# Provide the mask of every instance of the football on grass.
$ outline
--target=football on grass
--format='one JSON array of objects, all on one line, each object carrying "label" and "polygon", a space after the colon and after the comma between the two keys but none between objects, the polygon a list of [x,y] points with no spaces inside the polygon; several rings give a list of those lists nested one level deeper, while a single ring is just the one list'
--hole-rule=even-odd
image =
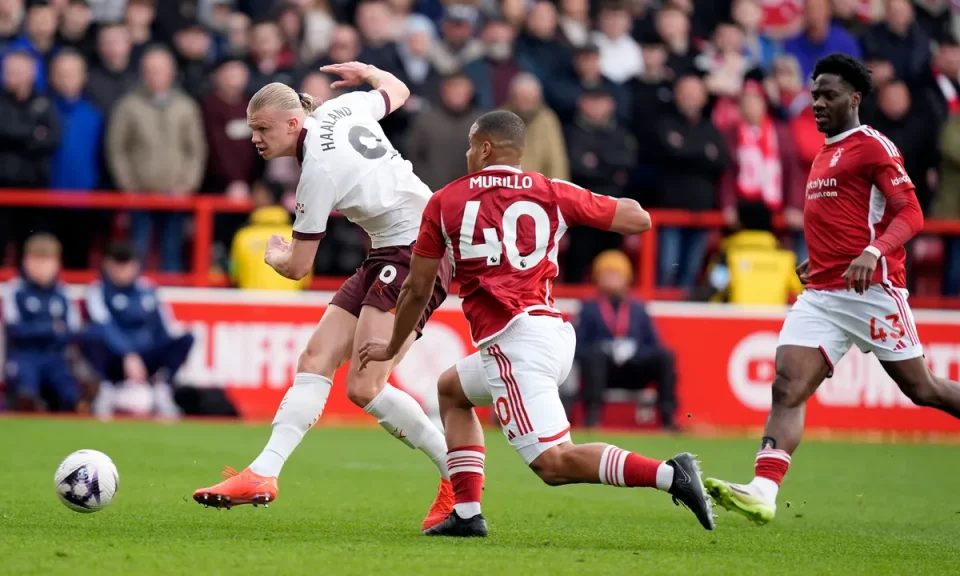
[{"label": "football on grass", "polygon": [[63,460],[55,474],[55,488],[62,503],[72,510],[82,513],[91,513],[101,510],[112,502],[119,485],[118,471],[111,459],[104,453],[94,450],[80,450],[72,453]]}]

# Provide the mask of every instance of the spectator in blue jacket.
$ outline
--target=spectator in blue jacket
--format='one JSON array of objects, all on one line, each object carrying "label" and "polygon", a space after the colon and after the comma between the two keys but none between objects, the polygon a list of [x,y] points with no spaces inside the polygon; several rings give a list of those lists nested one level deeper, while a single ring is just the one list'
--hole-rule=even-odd
[{"label": "spectator in blue jacket", "polygon": [[114,410],[115,386],[118,382],[131,386],[152,385],[154,414],[162,418],[176,418],[180,412],[174,400],[171,382],[186,360],[194,342],[194,336],[177,331],[167,307],[160,301],[153,285],[139,275],[140,267],[133,246],[125,242],[116,242],[105,251],[101,279],[88,287],[86,299],[87,312],[93,324],[87,332],[84,341],[84,353],[102,378],[100,393],[94,403],[93,412],[100,418],[109,418]]},{"label": "spectator in blue jacket", "polygon": [[837,52],[847,54],[856,58],[861,59],[861,51],[856,39],[841,25],[831,21],[831,11],[829,0],[805,0],[805,30],[796,37],[787,41],[784,47],[785,51],[796,57],[801,66],[802,76],[805,82],[809,79],[817,60],[831,53]]},{"label": "spectator in blue jacket", "polygon": [[584,406],[585,425],[589,427],[597,425],[601,418],[606,388],[641,390],[656,382],[657,400],[661,426],[665,429],[675,429],[675,359],[671,352],[664,348],[642,302],[632,297],[629,292],[633,270],[628,259],[621,251],[609,250],[598,255],[594,262],[594,279],[598,289],[597,298],[583,302],[576,326],[577,344],[576,357],[581,370],[580,398]]},{"label": "spectator in blue jacket", "polygon": [[56,49],[56,37],[58,20],[57,9],[49,0],[30,0],[24,21],[24,33],[10,45],[11,49],[24,51],[32,56],[36,63],[35,92],[42,94],[46,93],[48,72],[47,65]]},{"label": "spectator in blue jacket", "polygon": [[67,345],[80,328],[80,316],[77,307],[70,301],[58,280],[61,248],[60,242],[51,234],[39,233],[27,239],[24,248],[21,276],[10,281],[2,297],[2,310],[6,347],[5,379],[8,387],[11,407],[22,410],[40,410],[47,408],[57,411],[75,411],[80,398],[78,384],[72,374],[66,355]]},{"label": "spectator in blue jacket", "polygon": [[[86,64],[81,54],[70,47],[60,51],[51,64],[50,82],[53,94],[53,99],[61,124],[61,141],[52,158],[50,187],[59,190],[84,191],[99,190],[101,186],[102,141],[104,124],[103,114],[82,95],[86,81]],[[64,264],[66,268],[87,268],[89,261],[89,238],[92,230],[101,230],[105,228],[104,215],[99,211],[72,210],[62,212],[55,217],[57,231],[64,244]]]}]

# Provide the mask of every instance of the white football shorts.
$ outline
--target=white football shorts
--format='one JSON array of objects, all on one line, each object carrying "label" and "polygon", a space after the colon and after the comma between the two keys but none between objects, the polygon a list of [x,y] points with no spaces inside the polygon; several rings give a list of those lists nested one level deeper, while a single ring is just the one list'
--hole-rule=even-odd
[{"label": "white football shorts", "polygon": [[559,386],[567,378],[572,366],[576,344],[576,335],[572,325],[557,317],[524,315],[519,317],[501,334],[481,346],[479,351],[461,360],[456,366],[464,393],[475,406],[493,406],[507,439],[528,465],[552,446],[570,441],[570,426],[559,395]]},{"label": "white football shorts", "polygon": [[805,290],[788,312],[780,333],[778,345],[793,345],[820,349],[830,366],[831,375],[836,364],[854,344],[864,353],[872,352],[879,360],[893,362],[912,359],[924,355],[912,312],[907,302],[908,290],[874,283],[862,296],[851,290]]}]

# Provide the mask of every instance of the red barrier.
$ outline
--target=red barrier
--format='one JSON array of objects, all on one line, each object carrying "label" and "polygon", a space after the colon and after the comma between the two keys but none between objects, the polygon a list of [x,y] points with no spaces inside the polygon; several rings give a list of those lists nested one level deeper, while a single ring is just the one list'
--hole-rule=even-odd
[{"label": "red barrier", "polygon": [[[245,418],[269,419],[295,374],[297,359],[332,296],[330,292],[274,293],[210,289],[162,288],[161,298],[170,303],[177,320],[196,336],[196,345],[180,375],[183,381],[199,386],[224,388]],[[683,425],[726,428],[762,426],[769,406],[775,348],[785,309],[702,304],[653,302],[648,308],[664,341],[677,357],[679,414]],[[910,432],[960,432],[960,422],[936,411],[914,407],[886,375],[875,357],[853,349],[837,364],[835,376],[823,384],[807,406],[806,424],[816,428]],[[451,298],[434,314],[423,334],[391,377],[391,382],[415,395],[429,411],[436,411],[436,381],[441,372],[473,350],[458,299]],[[960,312],[918,311],[915,315],[926,358],[936,376],[960,378]],[[328,417],[352,418],[365,416],[346,397],[343,384],[345,369],[340,370],[325,412]],[[579,301],[563,299],[557,305],[571,317],[579,311]]]},{"label": "red barrier", "polygon": [[[191,272],[187,274],[147,274],[161,285],[205,287],[222,287],[227,285],[227,279],[210,274],[210,247],[213,241],[214,214],[227,212],[238,213],[250,212],[252,206],[249,202],[232,200],[221,196],[202,195],[178,198],[155,194],[132,194],[109,192],[86,193],[5,189],[0,191],[0,206],[21,207],[129,210],[185,211],[193,213],[195,232]],[[651,210],[653,229],[642,236],[637,265],[637,294],[648,300],[676,300],[684,298],[681,290],[661,289],[656,286],[657,227],[666,226],[723,229],[724,223],[721,212],[694,213],[678,210]],[[922,234],[960,236],[960,220],[928,219]],[[912,302],[916,308],[960,308],[960,298],[934,298],[912,298]],[[312,288],[316,290],[336,290],[345,279],[333,277],[315,278]],[[63,277],[68,282],[87,283],[97,275],[94,271],[66,271]],[[559,297],[578,297],[589,292],[590,288],[558,285],[555,294]],[[12,269],[0,269],[0,280],[8,279],[17,272]],[[773,224],[779,229],[785,229],[783,218],[776,217]]]}]

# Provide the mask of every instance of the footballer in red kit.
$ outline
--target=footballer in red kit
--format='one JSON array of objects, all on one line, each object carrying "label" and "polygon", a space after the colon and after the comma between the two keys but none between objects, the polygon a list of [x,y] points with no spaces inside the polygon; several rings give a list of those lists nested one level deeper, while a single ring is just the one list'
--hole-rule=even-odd
[{"label": "footballer in red kit", "polygon": [[457,503],[445,522],[424,531],[428,536],[487,536],[487,525],[480,508],[485,454],[483,433],[473,407],[493,405],[507,441],[547,485],[586,483],[659,488],[690,509],[707,530],[715,527],[710,500],[702,483],[698,462],[692,454],[681,453],[666,461],[650,459],[604,443],[573,445],[568,421],[559,396],[559,387],[571,370],[576,343],[574,329],[554,307],[550,288],[558,273],[557,257],[559,242],[568,227],[582,225],[627,234],[641,233],[650,227],[649,215],[635,201],[598,195],[573,184],[519,169],[527,135],[523,120],[509,111],[485,113],[471,128],[467,160],[470,174],[437,191],[426,205],[408,276],[402,287],[391,341],[371,339],[361,345],[361,362],[387,361],[400,351],[427,303],[426,278],[435,278],[444,256],[453,258],[454,278],[460,282],[463,308],[479,351],[457,363],[439,378],[439,398],[448,449],[448,467]]},{"label": "footballer in red kit", "polygon": [[886,136],[859,121],[858,109],[862,98],[872,90],[871,74],[862,63],[849,56],[835,53],[817,61],[812,77],[812,105],[818,128],[827,137],[813,163],[807,182],[804,212],[804,232],[810,257],[796,269],[806,288],[787,314],[779,336],[771,409],[755,462],[755,478],[748,484],[735,484],[708,477],[704,482],[715,502],[762,525],[774,519],[779,488],[802,436],[805,402],[832,373],[835,365],[854,345],[864,353],[872,353],[906,396],[919,406],[930,406],[960,418],[960,384],[934,376],[923,359],[923,349],[909,304],[905,272],[905,244],[923,228],[923,216],[900,151]]}]

